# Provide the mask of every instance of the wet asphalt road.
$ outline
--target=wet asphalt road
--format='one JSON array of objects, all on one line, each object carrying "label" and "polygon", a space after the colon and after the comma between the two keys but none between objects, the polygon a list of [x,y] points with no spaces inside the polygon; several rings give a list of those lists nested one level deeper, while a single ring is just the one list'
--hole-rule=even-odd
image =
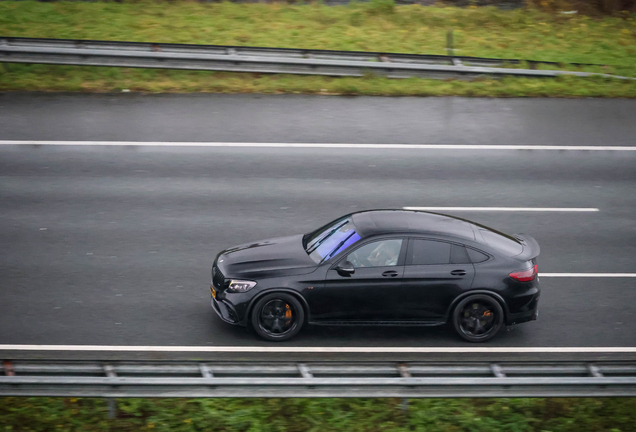
[{"label": "wet asphalt road", "polygon": [[[455,214],[507,231],[531,233],[543,247],[538,266],[541,272],[636,272],[636,152],[430,150],[80,147],[0,146],[0,344],[216,345],[264,345],[254,335],[221,322],[209,308],[209,268],[215,253],[228,246],[262,238],[308,231],[344,213],[363,209],[425,206],[596,207],[599,213],[500,213],[464,212]],[[633,145],[636,128],[629,118],[636,107],[633,101],[501,100],[219,96],[67,96],[0,95],[0,139],[289,142]],[[503,331],[490,346],[634,346],[636,339],[636,279],[544,278],[540,320]],[[287,344],[295,346],[464,346],[463,342],[446,328],[315,328],[309,328]]]},{"label": "wet asphalt road", "polygon": [[479,144],[579,145],[634,145],[636,100],[569,99],[499,99],[344,97],[289,95],[147,95],[125,94],[103,95],[13,94],[0,94],[0,139],[170,141],[277,142]]}]

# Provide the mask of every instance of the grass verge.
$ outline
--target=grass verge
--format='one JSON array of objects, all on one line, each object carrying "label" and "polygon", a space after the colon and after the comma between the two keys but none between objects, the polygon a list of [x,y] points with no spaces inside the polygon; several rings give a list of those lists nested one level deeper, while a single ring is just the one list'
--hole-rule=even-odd
[{"label": "grass verge", "polygon": [[[0,1],[0,35],[10,36],[118,40],[350,50],[445,54],[446,29],[454,29],[456,54],[486,57],[515,58],[562,62],[565,69],[575,69],[569,63],[593,63],[610,65],[605,68],[592,68],[588,70],[636,77],[636,15],[625,14],[600,18],[540,11],[532,8],[504,11],[493,8],[463,8],[419,5],[395,6],[391,0],[373,0],[369,3],[355,3],[345,6],[270,4],[201,3],[181,2],[143,2],[121,3]],[[569,97],[636,97],[636,83],[622,80],[591,78],[527,79],[523,78],[485,79],[471,82],[418,79],[399,80],[370,76],[355,78],[176,71],[5,64],[0,70],[0,90],[77,91],[109,92],[124,89],[143,92],[223,92],[302,93],[366,95],[550,96]]]},{"label": "grass verge", "polygon": [[391,79],[373,76],[338,78],[315,76],[273,75],[242,73],[181,71],[36,65],[5,65],[5,72],[0,72],[0,91],[107,92],[131,91],[135,92],[166,93],[208,92],[221,93],[257,93],[270,94],[293,93],[330,95],[437,96],[494,97],[601,97],[636,98],[636,81],[627,81],[597,77],[593,78],[561,77],[554,79],[509,78],[497,79],[480,79],[472,81],[417,79]]},{"label": "grass verge", "polygon": [[636,430],[636,421],[633,414],[636,409],[636,398],[571,399],[563,398],[527,399],[411,399],[405,412],[400,399],[122,399],[118,401],[118,418],[108,421],[106,402],[102,399],[50,398],[0,398],[0,430],[8,431],[214,431],[269,432],[296,431],[301,432],[346,431],[351,432],[366,431],[410,431],[443,432],[464,431],[478,432],[507,431],[628,432]]}]

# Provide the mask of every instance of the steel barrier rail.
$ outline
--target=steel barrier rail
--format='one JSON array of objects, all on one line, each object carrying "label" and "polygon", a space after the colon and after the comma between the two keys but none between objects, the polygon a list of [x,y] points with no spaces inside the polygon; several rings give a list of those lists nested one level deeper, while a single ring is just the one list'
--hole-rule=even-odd
[{"label": "steel barrier rail", "polygon": [[[206,45],[142,42],[112,41],[35,38],[11,37],[0,37],[0,45],[32,47],[102,49],[156,52],[165,52],[226,55],[231,54],[246,56],[263,56],[293,58],[308,58],[338,60],[367,61],[385,61],[407,63],[453,65],[458,61],[470,66],[490,66],[517,65],[523,63],[533,66],[541,65],[560,66],[559,62],[511,59],[419,54],[392,53],[382,52],[305,49],[219,45]],[[575,66],[606,66],[596,64],[582,63],[570,63]]]},{"label": "steel barrier rail", "polygon": [[484,75],[499,76],[511,75],[529,77],[554,77],[562,75],[571,75],[584,77],[601,76],[625,79],[632,79],[613,75],[568,71],[518,69],[481,66],[520,62],[512,60],[388,53],[289,49],[204,45],[195,45],[69,40],[0,37],[0,62],[11,63],[33,63],[69,65],[151,68],[269,73],[303,74],[335,76],[362,76],[368,73],[394,78],[424,77],[429,78],[472,78]]},{"label": "steel barrier rail", "polygon": [[123,363],[77,362],[54,363],[44,362],[7,362],[0,369],[0,396],[132,397],[393,397],[412,398],[435,397],[575,397],[636,396],[636,362],[569,363],[461,363],[457,364],[405,363],[265,363],[247,362],[239,363],[153,362]]}]

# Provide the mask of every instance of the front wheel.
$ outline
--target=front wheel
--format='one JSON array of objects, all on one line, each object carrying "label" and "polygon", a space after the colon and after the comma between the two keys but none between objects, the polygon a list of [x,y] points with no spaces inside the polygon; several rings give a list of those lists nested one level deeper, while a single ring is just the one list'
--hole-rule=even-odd
[{"label": "front wheel", "polygon": [[463,338],[471,342],[484,342],[494,337],[503,325],[504,317],[504,313],[502,308],[498,301],[487,295],[480,295],[469,296],[461,301],[456,307],[453,314],[453,320],[454,326],[458,334]]},{"label": "front wheel", "polygon": [[285,293],[273,293],[266,295],[259,300],[254,307],[251,314],[251,322],[254,329],[259,336],[268,341],[282,341],[290,339],[299,332],[304,322],[304,311],[302,306],[298,300],[293,296]]}]

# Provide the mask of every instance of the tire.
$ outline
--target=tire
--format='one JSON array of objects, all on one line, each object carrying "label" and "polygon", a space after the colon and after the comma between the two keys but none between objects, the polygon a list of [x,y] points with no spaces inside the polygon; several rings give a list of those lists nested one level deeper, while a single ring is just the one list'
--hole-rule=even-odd
[{"label": "tire", "polygon": [[481,294],[469,296],[460,301],[453,311],[453,322],[456,332],[464,339],[471,342],[484,342],[494,337],[503,326],[504,320],[504,312],[498,301],[489,295]]},{"label": "tire", "polygon": [[294,336],[299,332],[303,325],[305,317],[304,310],[300,302],[293,296],[289,294],[277,292],[266,295],[259,299],[253,308],[251,314],[251,323],[256,333],[262,338],[269,341],[283,341],[288,340]]}]

